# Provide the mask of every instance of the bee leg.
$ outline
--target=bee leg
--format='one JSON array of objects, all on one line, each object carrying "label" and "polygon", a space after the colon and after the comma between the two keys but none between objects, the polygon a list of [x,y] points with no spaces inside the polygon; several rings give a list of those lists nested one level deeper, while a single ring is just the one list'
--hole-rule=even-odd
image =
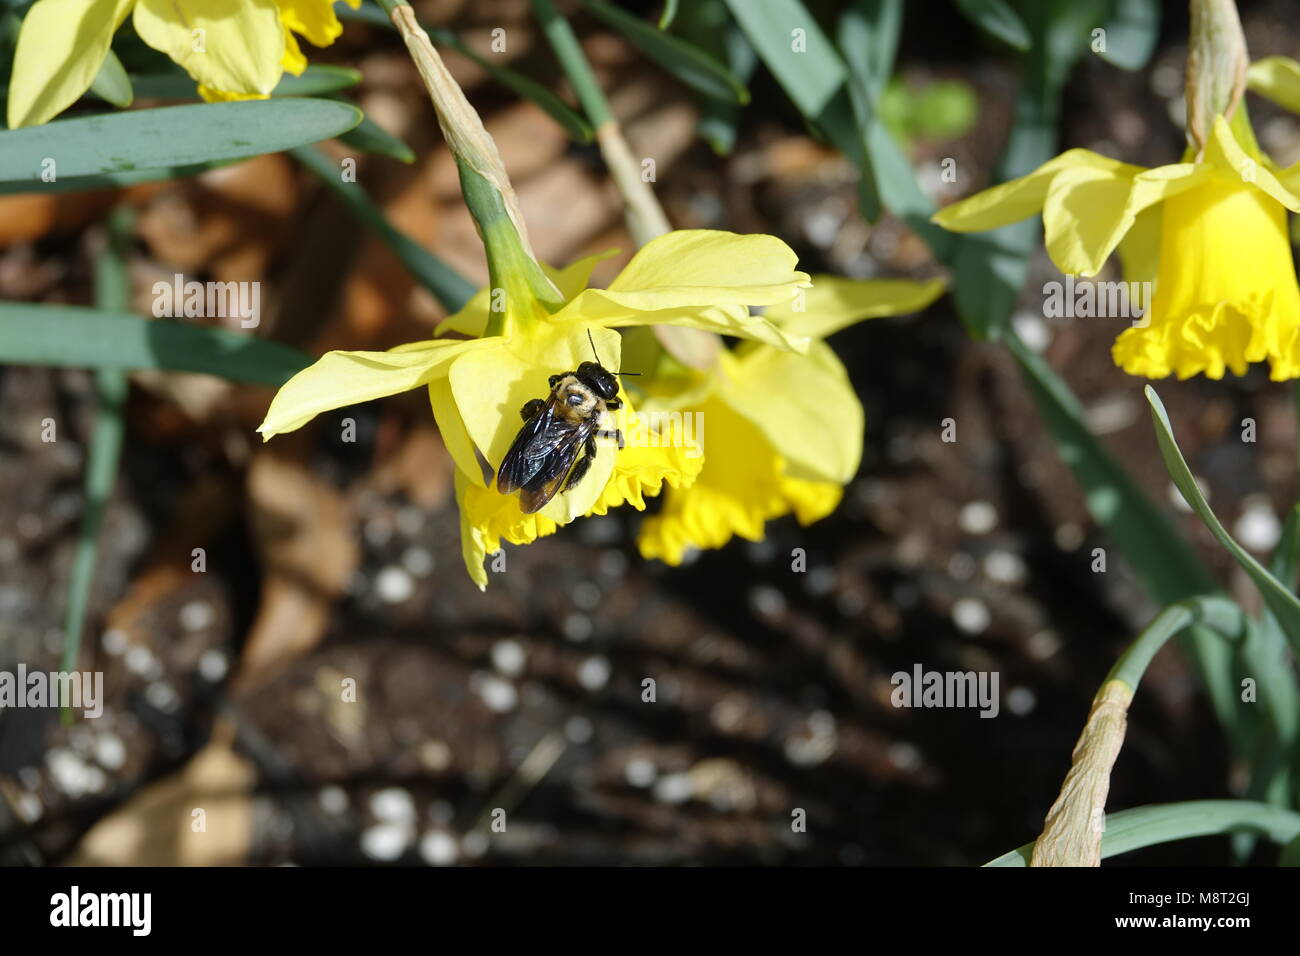
[{"label": "bee leg", "polygon": [[597,452],[594,436],[588,438],[583,447],[583,456],[577,460],[560,493],[566,492],[577,485],[585,475],[589,469]]},{"label": "bee leg", "polygon": [[523,405],[519,413],[525,422],[529,421],[536,417],[541,412],[545,405],[544,399],[532,399]]},{"label": "bee leg", "polygon": [[622,407],[622,401],[616,398],[614,399],[609,399],[605,401],[606,408],[609,410],[616,410]]},{"label": "bee leg", "polygon": [[616,439],[620,450],[625,447],[625,441],[621,430],[617,429],[607,430],[609,429],[602,429],[595,432],[595,437],[606,438],[611,438]]}]

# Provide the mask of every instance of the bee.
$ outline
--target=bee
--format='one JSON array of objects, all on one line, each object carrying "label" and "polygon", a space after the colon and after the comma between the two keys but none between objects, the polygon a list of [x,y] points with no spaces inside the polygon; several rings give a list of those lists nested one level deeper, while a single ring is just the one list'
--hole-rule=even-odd
[{"label": "bee", "polygon": [[597,453],[596,438],[614,438],[621,450],[625,444],[621,430],[601,427],[605,413],[620,408],[618,375],[635,373],[613,373],[602,367],[589,331],[595,361],[584,361],[574,370],[550,376],[548,381],[551,391],[548,399],[531,399],[520,409],[524,423],[502,461],[497,478],[497,489],[502,495],[520,491],[520,508],[526,515],[539,511],[558,493],[566,492],[578,484],[590,468]]}]

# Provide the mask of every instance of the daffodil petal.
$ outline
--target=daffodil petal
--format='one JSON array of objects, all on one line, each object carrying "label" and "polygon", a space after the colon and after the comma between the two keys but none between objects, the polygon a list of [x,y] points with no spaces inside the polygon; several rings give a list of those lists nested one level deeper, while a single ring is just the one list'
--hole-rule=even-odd
[{"label": "daffodil petal", "polygon": [[784,241],[768,235],[744,235],[712,230],[677,230],[654,239],[639,250],[617,278],[601,294],[606,301],[629,311],[643,312],[731,305],[735,306],[768,305],[789,301],[797,288],[809,286],[809,276],[796,270],[797,256]]},{"label": "daffodil petal", "polygon": [[1248,89],[1255,93],[1268,99],[1292,113],[1300,113],[1300,64],[1288,57],[1280,56],[1270,56],[1250,64],[1247,75]]},{"label": "daffodil petal", "polygon": [[930,220],[951,232],[982,232],[1025,219],[1042,210],[1052,183],[1058,174],[1071,169],[1089,169],[1118,178],[1131,178],[1142,171],[1142,167],[1125,164],[1085,149],[1071,149],[1050,160],[1026,176],[990,188],[942,208]]},{"label": "daffodil petal", "polygon": [[284,50],[281,60],[281,65],[284,70],[296,76],[302,75],[308,64],[307,59],[291,30],[285,28],[283,32],[284,38]]},{"label": "daffodil petal", "polygon": [[[490,348],[462,354],[451,364],[448,376],[452,394],[471,443],[483,452],[492,467],[497,469],[523,424],[519,410],[531,399],[545,398],[550,393],[549,376],[576,369],[581,362],[592,360],[591,349],[594,342],[602,365],[615,371],[621,356],[621,337],[614,331],[572,323],[547,323],[521,332],[509,341],[499,340]],[[557,494],[541,513],[561,525],[590,511],[613,470],[613,455],[609,452],[610,440],[597,438],[599,451],[585,479],[565,494]],[[614,418],[626,413],[621,408]]]},{"label": "daffodil petal", "polygon": [[463,472],[468,480],[484,488],[493,476],[492,470],[470,438],[453,396],[449,379],[446,375],[438,375],[428,385],[431,408],[442,439],[458,469]]},{"label": "daffodil petal", "polygon": [[134,0],[36,0],[23,19],[14,55],[7,109],[7,122],[11,129],[42,124],[57,115],[78,99],[90,86],[102,65],[114,34],[125,18]]},{"label": "daffodil petal", "polygon": [[[863,410],[846,372],[833,350],[823,342],[815,341],[805,356],[758,346],[738,358],[724,357],[718,397],[739,415],[749,420],[786,464],[787,472],[795,477],[842,484],[854,478],[861,460],[865,424]],[[712,427],[706,419],[706,431]]]},{"label": "daffodil petal", "polygon": [[[304,37],[316,47],[328,47],[342,32],[342,25],[333,9],[333,0],[277,0],[280,12],[280,17],[285,26]],[[359,5],[359,0],[349,0],[349,5],[356,9]]]},{"label": "daffodil petal", "polygon": [[939,297],[947,287],[944,279],[917,281],[902,279],[873,279],[857,280],[828,275],[813,276],[813,285],[792,303],[784,303],[768,307],[763,316],[788,334],[820,339],[859,321],[878,317],[906,314],[921,311]]},{"label": "daffodil petal", "polygon": [[167,55],[211,93],[268,96],[280,79],[285,45],[282,26],[275,0],[136,0],[133,21],[136,31],[144,42]]},{"label": "daffodil petal", "polygon": [[496,340],[468,341],[425,342],[385,352],[330,352],[296,375],[279,389],[259,430],[265,441],[274,435],[295,430],[322,412],[395,394],[426,385],[455,358],[470,351],[490,346]]},{"label": "daffodil petal", "polygon": [[502,538],[515,544],[526,544],[555,531],[558,525],[541,514],[525,515],[520,510],[517,496],[501,496],[492,489],[479,487],[457,468],[455,485],[461,528],[462,556],[471,579],[484,591],[489,580],[483,563],[487,555],[500,551]]},{"label": "daffodil petal", "polygon": [[810,341],[807,336],[790,334],[764,317],[751,315],[746,307],[733,305],[708,308],[671,308],[653,312],[629,310],[607,298],[605,290],[589,289],[582,293],[564,310],[555,317],[555,322],[593,322],[610,329],[654,325],[682,326],[760,342],[785,350],[805,352]]},{"label": "daffodil petal", "polygon": [[1162,208],[1158,205],[1154,205],[1139,213],[1117,248],[1123,270],[1124,282],[1155,282],[1159,263],[1162,221]]},{"label": "daffodil petal", "polygon": [[1222,173],[1250,184],[1293,212],[1300,212],[1300,198],[1263,164],[1247,154],[1236,140],[1227,121],[1218,115],[1210,140],[1205,147],[1205,161],[1219,169]]}]

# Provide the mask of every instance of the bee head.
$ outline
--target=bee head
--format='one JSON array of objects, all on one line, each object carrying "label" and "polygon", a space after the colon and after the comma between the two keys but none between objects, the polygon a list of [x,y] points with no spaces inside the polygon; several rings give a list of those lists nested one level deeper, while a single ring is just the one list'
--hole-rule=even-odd
[{"label": "bee head", "polygon": [[610,400],[617,396],[619,389],[618,381],[615,375],[596,362],[587,361],[580,364],[574,375],[579,381],[585,385],[597,396],[603,400]]}]

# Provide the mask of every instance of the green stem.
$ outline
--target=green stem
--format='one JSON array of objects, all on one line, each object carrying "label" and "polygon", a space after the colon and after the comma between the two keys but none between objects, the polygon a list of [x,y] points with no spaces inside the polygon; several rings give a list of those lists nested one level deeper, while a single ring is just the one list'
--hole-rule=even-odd
[{"label": "green stem", "polygon": [[[94,372],[98,407],[92,439],[88,450],[84,510],[71,568],[64,626],[65,638],[61,659],[61,670],[67,673],[76,669],[95,570],[99,537],[105,510],[118,474],[124,430],[124,408],[129,386],[128,374],[122,370],[100,368]],[[131,234],[132,215],[129,207],[119,206],[108,218],[106,244],[96,263],[96,304],[101,309],[122,312],[129,310],[130,289],[125,262]],[[61,703],[61,719],[64,726],[72,723],[72,713],[65,701]]]}]

